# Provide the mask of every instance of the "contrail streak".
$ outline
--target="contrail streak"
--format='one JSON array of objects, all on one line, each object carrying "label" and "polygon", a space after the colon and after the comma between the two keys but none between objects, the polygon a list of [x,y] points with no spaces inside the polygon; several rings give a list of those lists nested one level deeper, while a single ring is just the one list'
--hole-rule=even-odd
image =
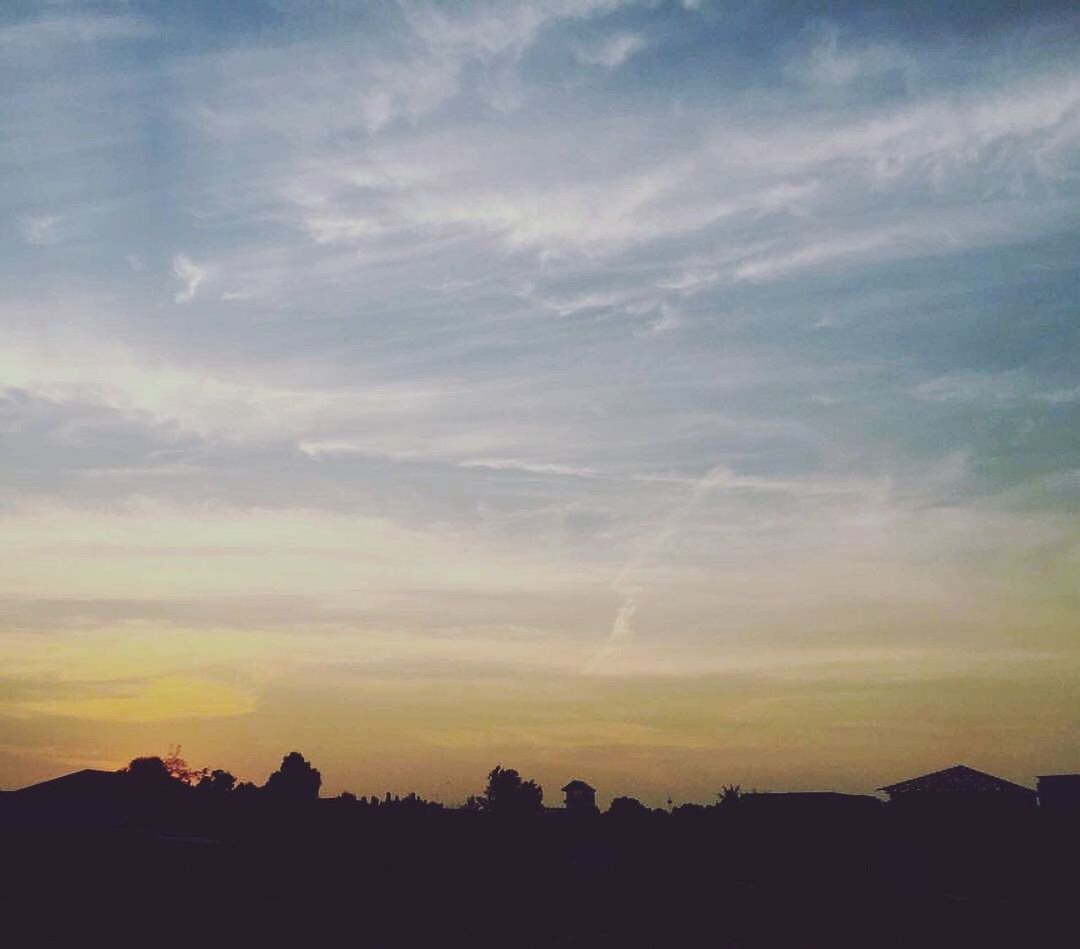
[{"label": "contrail streak", "polygon": [[641,595],[645,592],[642,574],[656,559],[670,540],[679,530],[684,520],[703,499],[716,487],[732,481],[735,475],[725,466],[715,466],[693,483],[687,496],[667,513],[655,531],[638,544],[635,552],[622,566],[612,583],[612,589],[621,599],[608,636],[588,666],[593,671],[601,661],[634,637],[633,618],[639,607]]}]

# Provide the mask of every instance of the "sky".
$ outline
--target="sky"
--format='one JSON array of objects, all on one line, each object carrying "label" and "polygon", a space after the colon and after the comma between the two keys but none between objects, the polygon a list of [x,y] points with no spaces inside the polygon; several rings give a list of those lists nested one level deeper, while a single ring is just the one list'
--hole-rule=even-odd
[{"label": "sky", "polygon": [[862,791],[960,762],[1030,784],[1034,775],[1080,769],[1080,16],[1072,4],[569,0],[454,2],[313,0],[8,2],[0,17],[0,787],[12,788],[82,767],[112,768],[181,743],[186,758],[259,782],[297,748],[323,772],[325,793],[417,792],[451,803],[477,792],[496,763],[540,780],[551,803],[571,777],[649,802],[708,800],[722,787]]}]

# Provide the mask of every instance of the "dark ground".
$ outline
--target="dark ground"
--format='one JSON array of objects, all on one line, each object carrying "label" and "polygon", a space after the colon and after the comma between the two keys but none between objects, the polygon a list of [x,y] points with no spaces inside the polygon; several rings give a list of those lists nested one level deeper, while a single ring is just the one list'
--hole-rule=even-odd
[{"label": "dark ground", "polygon": [[181,946],[562,947],[889,947],[1080,946],[1080,837],[1075,823],[1052,822],[1037,814],[1009,821],[902,818],[885,810],[855,818],[740,813],[737,807],[584,818],[549,812],[522,821],[434,808],[368,808],[340,800],[289,807],[221,805],[121,827],[61,827],[39,815],[8,817],[0,834],[0,944],[15,947]]}]

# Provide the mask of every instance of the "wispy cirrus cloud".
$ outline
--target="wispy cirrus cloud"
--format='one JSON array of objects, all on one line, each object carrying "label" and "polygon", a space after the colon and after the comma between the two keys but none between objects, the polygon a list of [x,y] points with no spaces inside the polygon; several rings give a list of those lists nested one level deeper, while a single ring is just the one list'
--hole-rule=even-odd
[{"label": "wispy cirrus cloud", "polygon": [[0,26],[0,46],[18,55],[55,47],[144,39],[154,36],[157,31],[152,22],[135,16],[113,13],[100,13],[58,12]]},{"label": "wispy cirrus cloud", "polygon": [[645,39],[638,34],[621,32],[604,38],[589,45],[582,45],[574,52],[580,62],[586,65],[601,66],[610,69],[618,67],[647,46]]},{"label": "wispy cirrus cloud", "polygon": [[1067,405],[1080,402],[1080,386],[1060,385],[1047,385],[1045,381],[1014,370],[998,373],[961,372],[949,374],[922,382],[913,391],[917,398],[941,402],[997,404],[1006,403],[1041,403],[1049,405]]}]

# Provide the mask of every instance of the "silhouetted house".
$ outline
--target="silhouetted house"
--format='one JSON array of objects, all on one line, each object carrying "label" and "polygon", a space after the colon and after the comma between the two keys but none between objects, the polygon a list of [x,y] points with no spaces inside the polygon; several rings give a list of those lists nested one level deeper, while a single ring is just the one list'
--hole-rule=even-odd
[{"label": "silhouetted house", "polygon": [[161,827],[169,823],[183,803],[190,790],[186,785],[167,777],[162,781],[146,782],[125,771],[108,771],[85,769],[20,789],[11,794],[17,819],[26,825],[71,828],[118,827],[123,826],[148,828]]},{"label": "silhouetted house", "polygon": [[830,816],[834,815],[873,814],[880,810],[882,804],[876,797],[827,791],[801,792],[754,792],[743,793],[738,800],[738,806],[742,812],[789,813],[809,816],[814,815]]},{"label": "silhouetted house", "polygon": [[1080,819],[1080,774],[1059,774],[1057,775],[1046,775],[1037,777],[1037,793],[1040,810],[1056,816],[1066,816]]},{"label": "silhouetted house", "polygon": [[740,821],[757,826],[767,826],[778,829],[783,827],[794,828],[807,832],[826,830],[838,825],[855,826],[875,820],[879,816],[882,806],[881,801],[872,796],[829,792],[751,792],[739,796],[736,806]]},{"label": "silhouetted house", "polygon": [[25,787],[14,792],[21,800],[41,802],[56,802],[71,803],[76,801],[97,800],[113,800],[126,797],[128,792],[127,776],[122,772],[85,769]]},{"label": "silhouetted house", "polygon": [[86,769],[22,788],[11,794],[14,809],[20,820],[28,824],[70,827],[113,826],[123,824],[130,818],[135,798],[126,774],[121,772]]},{"label": "silhouetted house", "polygon": [[583,781],[575,779],[562,788],[565,795],[565,806],[568,813],[595,813],[597,809],[595,798],[596,790]]},{"label": "silhouetted house", "polygon": [[1002,817],[1016,815],[1031,811],[1036,803],[1035,792],[1031,789],[963,765],[959,765],[880,788],[889,797],[889,806],[892,811],[944,817],[959,817],[967,815],[985,817]]}]

